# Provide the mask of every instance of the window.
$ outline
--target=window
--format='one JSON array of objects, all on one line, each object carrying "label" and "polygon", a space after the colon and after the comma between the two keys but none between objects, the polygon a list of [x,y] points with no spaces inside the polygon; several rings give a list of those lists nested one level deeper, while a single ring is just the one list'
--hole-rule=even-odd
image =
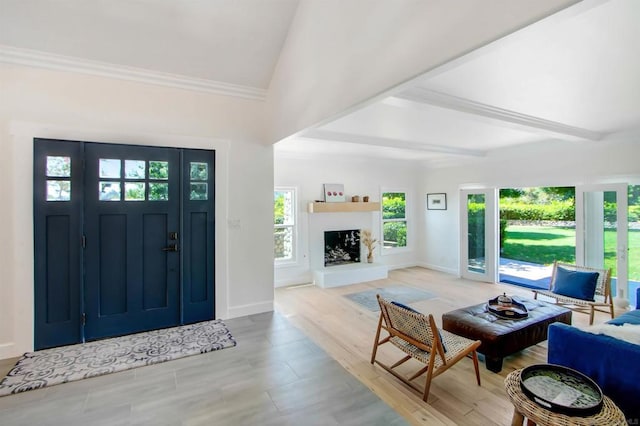
[{"label": "window", "polygon": [[383,192],[382,197],[382,216],[383,238],[383,249],[389,249],[407,247],[407,228],[406,205],[406,192]]},{"label": "window", "polygon": [[99,173],[98,196],[100,201],[122,201],[124,196],[124,201],[168,201],[168,191],[169,163],[165,161],[151,161],[123,159],[113,159],[99,158]]},{"label": "window", "polygon": [[46,185],[46,201],[71,201],[71,157],[51,156],[47,156],[46,169],[46,174],[47,178]]},{"label": "window", "polygon": [[274,255],[276,262],[291,262],[295,261],[295,248],[294,244],[295,240],[295,189],[287,188],[275,188],[274,193]]}]

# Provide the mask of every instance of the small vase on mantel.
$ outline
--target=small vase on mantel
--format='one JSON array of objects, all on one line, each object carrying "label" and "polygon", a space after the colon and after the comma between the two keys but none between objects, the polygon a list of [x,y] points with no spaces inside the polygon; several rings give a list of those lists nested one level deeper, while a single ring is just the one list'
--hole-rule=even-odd
[{"label": "small vase on mantel", "polygon": [[373,253],[371,252],[369,252],[367,256],[367,262],[369,263],[373,263]]}]

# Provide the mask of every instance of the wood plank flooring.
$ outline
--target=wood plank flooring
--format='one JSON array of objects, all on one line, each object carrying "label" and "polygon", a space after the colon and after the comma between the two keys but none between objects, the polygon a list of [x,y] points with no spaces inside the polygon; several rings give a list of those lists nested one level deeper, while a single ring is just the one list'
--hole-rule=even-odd
[{"label": "wood plank flooring", "polygon": [[[389,279],[324,290],[312,285],[276,289],[276,312],[234,319],[225,321],[238,343],[237,347],[127,371],[0,398],[0,424],[7,425],[210,425],[401,425],[507,425],[511,421],[512,407],[504,392],[503,381],[509,372],[526,365],[546,361],[546,341],[506,359],[501,374],[490,373],[481,362],[482,387],[476,386],[471,360],[463,360],[432,381],[429,403],[424,403],[418,394],[381,368],[369,362],[378,315],[341,296],[350,293],[392,285],[405,285],[427,290],[438,297],[412,304],[418,310],[432,313],[439,321],[443,312],[483,301],[502,293],[530,296],[530,291],[509,285],[477,283],[423,268],[409,268],[389,272]],[[0,364],[0,374],[8,371],[16,360],[2,360]],[[589,316],[574,314],[574,323],[586,324]],[[380,353],[387,362],[394,354],[382,346]],[[604,314],[596,314],[596,322],[607,320]]]},{"label": "wood plank flooring", "polygon": [[[507,374],[516,369],[532,364],[546,362],[547,350],[546,341],[505,359],[503,370],[498,374],[488,371],[481,361],[481,387],[476,386],[472,360],[463,360],[432,381],[429,401],[425,404],[418,394],[381,368],[370,364],[370,356],[379,313],[374,313],[342,296],[346,294],[393,285],[405,285],[426,290],[437,295],[435,298],[410,304],[416,309],[426,313],[432,313],[440,326],[442,313],[465,306],[480,303],[503,293],[532,298],[530,290],[511,285],[481,283],[462,279],[440,272],[417,267],[391,271],[388,279],[328,289],[324,289],[311,285],[276,289],[276,309],[298,327],[360,381],[379,396],[413,425],[510,425],[513,408],[504,391],[503,381]],[[574,313],[572,323],[586,325],[589,316]],[[400,358],[391,346],[386,352],[393,355],[383,361]],[[596,322],[607,321],[606,315],[596,316]],[[379,350],[384,352],[385,345]]]},{"label": "wood plank flooring", "polygon": [[[224,321],[239,344],[235,347],[121,372],[7,396],[0,398],[0,426],[24,425],[155,425],[315,425],[407,425],[406,421],[281,315],[277,313],[268,313]],[[14,365],[5,360],[1,365],[7,370]]]}]

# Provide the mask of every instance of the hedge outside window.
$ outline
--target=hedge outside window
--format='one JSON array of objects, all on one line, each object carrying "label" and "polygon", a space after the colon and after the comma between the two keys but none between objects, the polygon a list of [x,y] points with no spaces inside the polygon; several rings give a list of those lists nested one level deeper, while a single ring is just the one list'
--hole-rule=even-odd
[{"label": "hedge outside window", "polygon": [[294,256],[295,252],[294,247],[296,226],[295,219],[295,189],[276,188],[274,191],[274,257],[277,262],[291,262],[295,260]]},{"label": "hedge outside window", "polygon": [[386,249],[398,248],[407,246],[407,228],[406,205],[406,192],[384,192],[382,195],[382,216],[383,238],[383,248]]}]

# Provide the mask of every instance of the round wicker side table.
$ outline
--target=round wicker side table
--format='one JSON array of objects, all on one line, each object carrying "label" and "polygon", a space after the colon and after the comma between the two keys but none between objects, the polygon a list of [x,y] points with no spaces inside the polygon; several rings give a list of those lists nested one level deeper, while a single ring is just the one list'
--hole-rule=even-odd
[{"label": "round wicker side table", "polygon": [[622,412],[608,397],[604,396],[604,401],[603,406],[600,412],[594,415],[587,417],[574,417],[552,412],[542,407],[531,400],[522,392],[520,384],[520,375],[521,369],[512,372],[505,378],[505,387],[507,394],[514,406],[514,412],[511,425],[522,425],[525,417],[528,419],[528,424],[536,424],[540,426],[563,426],[567,425],[586,426],[604,425],[609,426],[619,425],[622,426],[627,426],[626,418]]}]

